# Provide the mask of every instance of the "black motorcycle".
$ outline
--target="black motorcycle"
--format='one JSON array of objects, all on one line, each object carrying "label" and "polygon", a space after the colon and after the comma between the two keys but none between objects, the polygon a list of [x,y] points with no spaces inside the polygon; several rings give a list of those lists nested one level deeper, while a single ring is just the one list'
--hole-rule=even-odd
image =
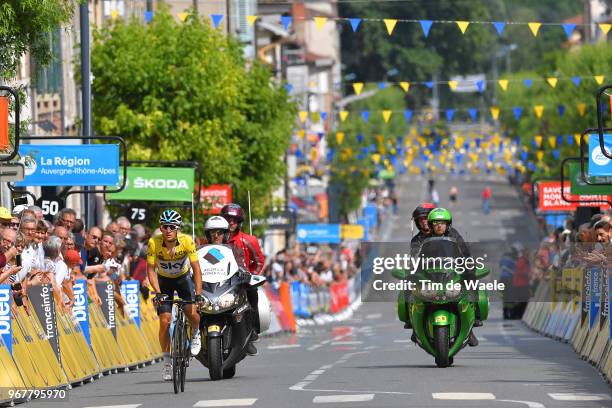
[{"label": "black motorcycle", "polygon": [[[202,339],[202,349],[196,357],[204,366],[208,368],[211,380],[228,379],[234,377],[236,370],[236,364],[246,357],[246,347],[252,335],[254,318],[260,317],[260,331],[265,331],[269,326],[271,309],[263,288],[258,288],[265,283],[266,279],[261,276],[240,273],[240,269],[233,254],[232,248],[226,245],[207,245],[198,250],[199,261],[202,274],[202,295],[204,299],[204,305],[199,310],[201,318],[200,323],[200,328]],[[257,310],[250,305],[247,296],[247,291],[250,287],[259,290]]]}]

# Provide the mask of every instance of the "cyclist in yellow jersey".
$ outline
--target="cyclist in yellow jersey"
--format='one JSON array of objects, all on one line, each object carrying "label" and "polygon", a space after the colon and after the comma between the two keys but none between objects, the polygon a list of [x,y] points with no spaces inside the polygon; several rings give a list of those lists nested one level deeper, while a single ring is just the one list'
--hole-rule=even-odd
[{"label": "cyclist in yellow jersey", "polygon": [[[162,373],[163,379],[168,381],[172,379],[172,370],[170,356],[170,338],[169,331],[172,308],[170,304],[161,303],[164,299],[173,298],[175,290],[182,300],[202,302],[201,293],[202,287],[201,272],[195,244],[190,236],[180,233],[182,222],[181,214],[173,210],[166,210],[161,214],[159,219],[161,234],[153,237],[149,240],[147,250],[147,273],[149,281],[156,294],[154,300],[160,320],[159,340],[163,352],[164,362]],[[191,355],[196,355],[200,352],[201,342],[199,331],[199,317],[195,305],[185,305],[185,314],[190,324],[192,334],[191,345]],[[193,281],[189,273],[189,265],[193,272]]]}]

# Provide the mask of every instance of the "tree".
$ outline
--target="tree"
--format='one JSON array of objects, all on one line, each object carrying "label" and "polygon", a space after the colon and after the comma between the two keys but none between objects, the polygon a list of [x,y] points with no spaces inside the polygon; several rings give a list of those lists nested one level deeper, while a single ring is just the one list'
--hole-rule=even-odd
[{"label": "tree", "polygon": [[204,184],[233,183],[237,201],[246,204],[247,190],[251,191],[255,213],[260,215],[272,189],[280,183],[285,168],[282,158],[295,122],[296,108],[289,101],[285,89],[273,83],[270,71],[258,62],[247,63],[238,42],[213,29],[208,21],[192,15],[183,23],[177,23],[165,8],[160,8],[150,24],[144,25],[135,20],[127,22],[119,21],[95,32],[92,55],[94,127],[99,135],[121,135],[129,143],[129,159],[178,160],[198,160],[203,168]]},{"label": "tree", "polygon": [[48,36],[51,32],[70,20],[73,14],[73,0],[4,0],[0,5],[0,59],[0,80],[9,80],[15,77],[20,59],[28,50],[40,66],[45,66],[51,61],[52,55],[48,40]]}]

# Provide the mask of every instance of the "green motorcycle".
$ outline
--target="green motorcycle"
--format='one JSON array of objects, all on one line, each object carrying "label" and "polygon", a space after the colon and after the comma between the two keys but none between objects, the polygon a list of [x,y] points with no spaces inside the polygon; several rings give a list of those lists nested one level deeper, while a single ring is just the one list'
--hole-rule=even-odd
[{"label": "green motorcycle", "polygon": [[[415,282],[415,289],[408,294],[401,292],[398,301],[398,317],[405,322],[410,319],[418,345],[434,357],[437,366],[443,368],[452,365],[454,356],[466,346],[477,315],[482,322],[488,318],[488,297],[486,292],[466,289],[464,276],[452,270],[436,268],[422,269],[411,275],[402,270],[397,270],[392,273],[395,278]],[[446,237],[433,237],[424,241],[419,254],[425,254],[431,258],[456,258],[460,256],[456,241]],[[480,279],[489,274],[488,268],[474,270],[473,279]]]}]

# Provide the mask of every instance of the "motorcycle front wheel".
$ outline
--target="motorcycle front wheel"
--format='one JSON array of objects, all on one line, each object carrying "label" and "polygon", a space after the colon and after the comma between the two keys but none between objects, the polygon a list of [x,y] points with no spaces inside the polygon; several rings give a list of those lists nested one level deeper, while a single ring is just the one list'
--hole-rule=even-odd
[{"label": "motorcycle front wheel", "polygon": [[449,326],[434,326],[434,346],[436,353],[435,361],[437,366],[440,368],[444,368],[450,366],[449,349]]},{"label": "motorcycle front wheel", "polygon": [[208,341],[208,347],[207,345],[208,355],[208,363],[209,373],[211,380],[215,381],[223,378],[223,372],[222,368],[223,362],[223,354],[222,341],[221,337],[211,337]]}]

